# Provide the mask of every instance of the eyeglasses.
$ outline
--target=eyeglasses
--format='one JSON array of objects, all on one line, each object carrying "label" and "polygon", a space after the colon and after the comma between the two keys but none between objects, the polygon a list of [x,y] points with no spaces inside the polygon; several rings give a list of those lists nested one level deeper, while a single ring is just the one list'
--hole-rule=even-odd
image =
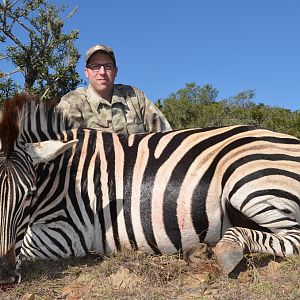
[{"label": "eyeglasses", "polygon": [[91,69],[94,72],[99,72],[102,66],[103,66],[105,71],[112,71],[115,67],[116,66],[112,63],[98,64],[92,64],[92,63],[87,65],[87,68]]}]

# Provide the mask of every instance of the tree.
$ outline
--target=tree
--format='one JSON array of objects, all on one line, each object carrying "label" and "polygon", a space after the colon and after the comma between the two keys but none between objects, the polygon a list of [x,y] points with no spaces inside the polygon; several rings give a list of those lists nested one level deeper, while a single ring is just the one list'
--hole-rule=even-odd
[{"label": "tree", "polygon": [[185,88],[178,90],[174,95],[174,93],[169,96],[178,100],[180,99],[184,99],[190,103],[193,104],[199,103],[204,104],[210,104],[214,102],[215,101],[219,91],[212,86],[213,85],[207,84],[202,87],[199,86],[194,83],[187,83]]},{"label": "tree", "polygon": [[[221,100],[220,102],[222,109],[226,112],[223,121],[223,125],[235,125],[239,124],[258,125],[259,118],[258,120],[259,115],[252,114],[253,110],[255,110],[257,114],[256,105],[252,100],[255,96],[255,90],[246,90],[240,92],[236,95],[233,96],[228,99]],[[254,117],[258,117],[255,120]]]},{"label": "tree", "polygon": [[168,98],[162,100],[158,100],[157,104],[163,112],[174,129],[219,126],[225,126],[243,124],[252,125],[293,135],[300,138],[300,111],[293,112],[287,109],[266,106],[262,103],[256,104],[253,100],[255,94],[255,90],[248,90],[242,91],[230,98],[217,101],[215,99],[218,93],[218,91],[210,85],[198,86],[194,83],[186,84],[186,88],[181,89],[176,92],[171,94]]},{"label": "tree", "polygon": [[11,96],[14,92],[14,88],[10,79],[17,73],[21,73],[24,78],[24,85],[21,90],[38,95],[43,98],[52,98],[58,99],[69,91],[75,89],[80,82],[79,75],[76,71],[76,66],[80,56],[74,45],[75,40],[78,38],[78,30],[73,30],[66,35],[63,31],[65,21],[73,16],[77,9],[76,7],[63,19],[59,16],[67,10],[65,5],[58,7],[47,0],[3,0],[3,4],[0,4],[0,44],[5,45],[5,53],[0,53],[0,61],[4,60],[12,65],[14,69],[8,71],[0,70],[0,77],[4,86],[2,88]]},{"label": "tree", "polygon": [[163,105],[159,99],[158,105],[165,115],[174,129],[193,127],[199,126],[203,123],[199,118],[205,106],[215,103],[216,98],[218,94],[218,90],[211,85],[207,84],[203,86],[199,86],[194,83],[187,83],[185,88],[179,89],[176,93],[172,93],[168,98],[164,99]]},{"label": "tree", "polygon": [[17,92],[20,88],[20,86],[15,83],[11,78],[6,79],[0,78],[0,99],[7,99],[11,97],[13,95],[17,93]]},{"label": "tree", "polygon": [[227,105],[231,107],[237,106],[245,109],[250,107],[254,105],[254,101],[253,103],[252,100],[255,96],[255,91],[250,89],[251,90],[247,90],[240,92],[236,95],[228,99],[222,100]]}]

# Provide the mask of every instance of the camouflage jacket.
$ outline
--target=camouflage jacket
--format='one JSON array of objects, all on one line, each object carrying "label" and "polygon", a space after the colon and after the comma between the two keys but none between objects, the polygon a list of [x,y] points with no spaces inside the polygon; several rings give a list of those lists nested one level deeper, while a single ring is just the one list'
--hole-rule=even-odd
[{"label": "camouflage jacket", "polygon": [[171,131],[172,129],[168,121],[159,109],[146,97],[142,91],[129,85],[115,84],[111,103],[100,97],[93,89],[90,84],[87,88],[79,88],[64,95],[58,105],[59,108],[74,121],[74,125],[99,129],[106,131],[121,133],[126,134],[152,132],[162,132]]}]

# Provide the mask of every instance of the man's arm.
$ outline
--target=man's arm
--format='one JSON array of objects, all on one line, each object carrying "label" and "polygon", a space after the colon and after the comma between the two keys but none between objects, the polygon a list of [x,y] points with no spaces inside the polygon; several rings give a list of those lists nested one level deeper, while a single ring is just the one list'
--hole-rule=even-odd
[{"label": "man's arm", "polygon": [[161,111],[144,95],[143,95],[145,99],[145,105],[143,115],[144,113],[144,122],[146,129],[147,132],[165,132],[172,131],[172,129],[168,121]]}]

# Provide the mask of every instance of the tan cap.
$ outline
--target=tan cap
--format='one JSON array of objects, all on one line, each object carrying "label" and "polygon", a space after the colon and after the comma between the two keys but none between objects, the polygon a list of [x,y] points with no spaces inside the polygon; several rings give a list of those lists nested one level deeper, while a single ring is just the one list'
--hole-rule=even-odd
[{"label": "tan cap", "polygon": [[105,46],[106,45],[102,45],[98,44],[100,45],[96,45],[89,48],[86,53],[86,63],[87,63],[91,56],[95,53],[99,51],[103,52],[109,55],[112,59],[115,65],[116,65],[116,60],[112,48]]}]

